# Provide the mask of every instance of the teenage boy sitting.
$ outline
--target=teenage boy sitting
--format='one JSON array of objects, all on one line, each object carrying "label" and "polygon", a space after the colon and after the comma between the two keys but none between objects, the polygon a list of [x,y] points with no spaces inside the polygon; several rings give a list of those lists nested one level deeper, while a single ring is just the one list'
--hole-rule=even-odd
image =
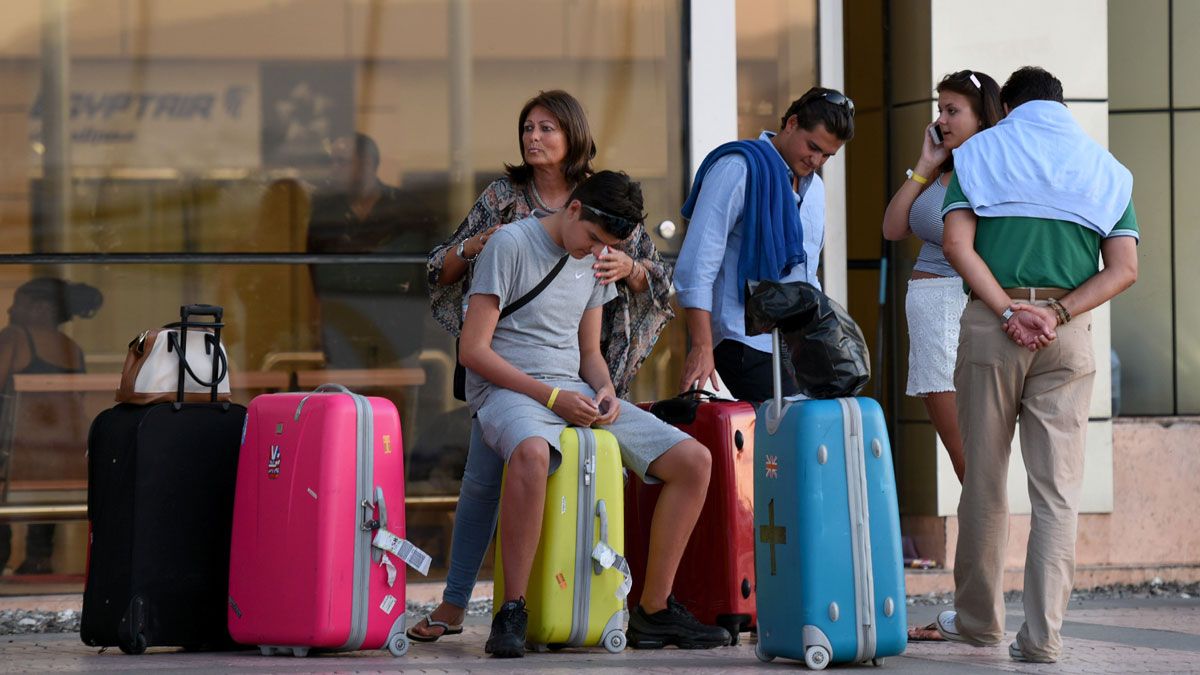
[{"label": "teenage boy sitting", "polygon": [[[641,604],[631,612],[627,638],[635,648],[656,648],[671,644],[684,648],[711,648],[729,644],[729,634],[722,628],[702,624],[670,595],[676,570],[705,499],[711,464],[709,451],[697,441],[616,396],[600,347],[602,305],[617,295],[614,286],[598,284],[592,267],[597,253],[625,239],[643,219],[641,187],[622,172],[601,171],[579,185],[561,211],[508,224],[494,234],[476,262],[460,344],[460,358],[467,371],[467,399],[483,430],[485,442],[509,464],[501,507],[507,516],[500,525],[505,595],[484,650],[496,657],[523,657],[527,620],[524,597],[540,535],[547,476],[562,462],[556,445],[566,425],[604,427],[618,439],[624,464],[648,481],[664,483],[652,523],[649,558]],[[570,257],[552,282],[532,301],[498,322],[500,311],[535,287],[565,255]]]}]

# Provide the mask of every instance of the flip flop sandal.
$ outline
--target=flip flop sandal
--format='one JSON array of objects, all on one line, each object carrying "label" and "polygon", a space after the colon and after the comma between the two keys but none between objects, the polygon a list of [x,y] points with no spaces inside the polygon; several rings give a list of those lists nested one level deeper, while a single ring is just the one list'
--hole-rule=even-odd
[{"label": "flip flop sandal", "polygon": [[[434,620],[427,614],[421,621],[409,628],[406,632],[407,637],[412,640],[417,642],[430,643],[435,642],[440,638],[447,635],[457,635],[463,633],[463,628],[462,624],[454,626],[442,621]],[[436,635],[422,635],[412,630],[423,622],[430,628],[439,627],[443,629],[443,633]]]},{"label": "flip flop sandal", "polygon": [[927,641],[944,641],[945,639],[937,630],[936,622],[932,622],[924,627],[909,627],[908,632],[908,640],[912,642]]}]

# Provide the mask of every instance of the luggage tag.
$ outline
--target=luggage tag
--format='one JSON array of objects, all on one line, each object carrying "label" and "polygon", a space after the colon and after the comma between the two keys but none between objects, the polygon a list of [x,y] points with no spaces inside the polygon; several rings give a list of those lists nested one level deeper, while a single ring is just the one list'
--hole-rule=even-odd
[{"label": "luggage tag", "polygon": [[410,542],[384,529],[380,528],[375,535],[371,545],[394,554],[415,570],[427,576],[431,562],[430,556]]},{"label": "luggage tag", "polygon": [[599,541],[592,551],[592,558],[601,568],[606,570],[614,568],[623,575],[623,582],[616,592],[616,597],[621,600],[625,599],[632,587],[632,577],[629,566],[625,558],[616,552],[605,541]]}]

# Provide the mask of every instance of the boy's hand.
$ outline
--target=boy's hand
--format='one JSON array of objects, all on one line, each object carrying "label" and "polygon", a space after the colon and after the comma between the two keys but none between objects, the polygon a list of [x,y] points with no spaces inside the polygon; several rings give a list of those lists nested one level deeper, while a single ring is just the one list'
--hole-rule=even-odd
[{"label": "boy's hand", "polygon": [[595,402],[590,398],[577,392],[565,390],[560,390],[553,407],[552,411],[571,424],[577,426],[586,428],[595,423],[600,414],[599,410]]},{"label": "boy's hand", "polygon": [[620,413],[620,402],[612,389],[605,387],[596,394],[595,401],[599,414],[593,424],[603,426],[610,425],[616,421]]}]

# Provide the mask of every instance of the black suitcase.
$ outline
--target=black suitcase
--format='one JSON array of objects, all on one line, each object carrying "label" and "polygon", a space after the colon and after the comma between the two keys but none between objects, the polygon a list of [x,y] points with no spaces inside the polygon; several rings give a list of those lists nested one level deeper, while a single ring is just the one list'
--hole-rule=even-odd
[{"label": "black suitcase", "polygon": [[246,415],[245,406],[225,403],[167,403],[140,405],[123,403],[101,413],[93,422],[88,436],[88,482],[89,554],[81,623],[81,640],[91,646],[119,646],[125,653],[140,654],[149,646],[179,645],[188,648],[227,648],[233,645],[226,627],[230,541],[238,453]]}]

